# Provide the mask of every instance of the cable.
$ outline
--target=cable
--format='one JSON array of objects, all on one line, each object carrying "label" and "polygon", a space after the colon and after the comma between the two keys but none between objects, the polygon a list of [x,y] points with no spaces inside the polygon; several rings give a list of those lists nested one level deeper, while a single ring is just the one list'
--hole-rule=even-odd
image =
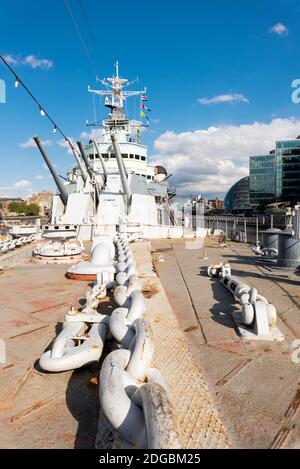
[{"label": "cable", "polygon": [[75,148],[71,141],[64,133],[49,114],[32,93],[29,89],[15,72],[2,55],[0,55],[0,58],[14,76],[16,81],[15,80],[15,85],[16,87],[20,84],[38,106],[41,114],[43,117],[46,116],[53,126],[53,130],[54,132],[58,131],[69,145],[73,153],[73,155],[75,151],[80,157],[80,155],[79,151]]},{"label": "cable", "polygon": [[86,23],[94,46],[94,48],[98,57],[99,63],[101,62],[101,56],[98,48],[96,39],[87,16],[85,9],[81,0],[78,0],[78,2],[82,11],[82,13],[84,17]]},{"label": "cable", "polygon": [[68,0],[65,0],[65,3],[74,26],[84,51],[85,51],[88,61],[92,69],[97,77],[97,73],[96,68],[91,57],[83,37],[80,31],[80,29],[76,20],[72,12],[72,10]]}]

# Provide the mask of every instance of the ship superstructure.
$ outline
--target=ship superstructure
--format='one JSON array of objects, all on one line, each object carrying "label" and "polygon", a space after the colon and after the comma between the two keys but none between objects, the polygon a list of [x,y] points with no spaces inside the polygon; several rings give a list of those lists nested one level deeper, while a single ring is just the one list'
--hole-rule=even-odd
[{"label": "ship superstructure", "polygon": [[[182,237],[182,229],[176,225],[171,201],[176,192],[169,186],[167,172],[164,167],[149,165],[147,159],[147,146],[141,143],[141,136],[144,125],[141,121],[128,119],[124,111],[124,102],[133,95],[142,99],[147,90],[135,91],[126,89],[132,84],[126,79],[120,77],[117,62],[115,76],[99,80],[105,89],[95,89],[87,88],[89,92],[102,96],[109,111],[109,117],[103,120],[100,138],[91,140],[85,145],[77,141],[79,151],[74,152],[77,164],[69,171],[64,184],[56,177],[54,167],[50,169],[57,184],[59,193],[54,196],[51,221],[51,225],[45,226],[44,232],[51,236],[54,231],[56,238],[60,233],[63,237],[66,230],[75,231],[80,239],[90,239],[97,233],[118,231],[121,226],[123,230],[135,232],[148,237]],[[36,142],[47,164],[51,164],[40,142]]]}]

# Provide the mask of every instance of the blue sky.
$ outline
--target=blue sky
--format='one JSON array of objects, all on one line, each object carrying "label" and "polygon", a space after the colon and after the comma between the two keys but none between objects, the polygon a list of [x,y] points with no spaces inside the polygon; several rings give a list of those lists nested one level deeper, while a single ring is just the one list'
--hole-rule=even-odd
[{"label": "blue sky", "polygon": [[[113,1],[82,0],[84,7],[97,42],[98,54],[93,46],[78,0],[69,0],[86,42],[99,77],[111,76],[114,61],[119,59],[121,75],[134,79],[138,74],[140,87],[147,85],[152,121],[151,129],[143,134],[143,141],[149,145],[150,160],[162,162],[174,173],[173,183],[179,186],[179,193],[199,192],[209,195],[222,195],[233,181],[247,173],[248,155],[270,150],[276,138],[289,138],[300,134],[300,106],[291,102],[291,81],[300,77],[300,2],[296,0],[189,0]],[[63,0],[20,1],[0,0],[0,52],[16,61],[12,66],[68,136],[76,138],[86,131],[85,120],[93,121],[92,97],[87,91],[87,85],[95,86],[95,75],[83,50]],[[72,163],[72,157],[56,143],[59,139],[46,119],[41,117],[36,106],[21,87],[15,89],[13,76],[0,63],[0,79],[5,80],[7,88],[7,104],[0,104],[0,195],[27,195],[35,191],[54,187],[35,147],[20,147],[37,133],[43,141],[51,141],[47,150],[62,175]],[[97,109],[98,118],[104,115]]]}]

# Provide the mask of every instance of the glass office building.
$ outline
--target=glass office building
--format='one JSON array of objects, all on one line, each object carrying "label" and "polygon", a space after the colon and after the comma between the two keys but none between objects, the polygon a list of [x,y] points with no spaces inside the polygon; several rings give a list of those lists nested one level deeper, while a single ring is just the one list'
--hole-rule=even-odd
[{"label": "glass office building", "polygon": [[292,140],[277,141],[275,150],[266,155],[250,156],[250,182],[249,186],[250,198],[250,204],[253,209],[265,206],[276,201],[289,202],[293,205],[300,201],[300,138]]},{"label": "glass office building", "polygon": [[298,137],[296,140],[276,141],[276,199],[282,201],[290,201],[292,205],[293,205],[300,201],[300,140]]},{"label": "glass office building", "polygon": [[263,207],[268,204],[274,202],[276,195],[276,156],[274,151],[266,155],[250,156],[250,177],[249,190],[250,204],[253,209]]},{"label": "glass office building", "polygon": [[241,179],[232,186],[228,191],[224,199],[223,206],[224,209],[230,211],[238,213],[244,212],[250,209],[249,198],[249,176],[248,176]]}]

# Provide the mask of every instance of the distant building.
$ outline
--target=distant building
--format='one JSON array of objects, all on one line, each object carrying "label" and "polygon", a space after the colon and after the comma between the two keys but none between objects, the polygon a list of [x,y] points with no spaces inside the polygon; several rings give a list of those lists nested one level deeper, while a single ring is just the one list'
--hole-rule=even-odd
[{"label": "distant building", "polygon": [[44,215],[48,213],[51,208],[52,205],[53,195],[50,191],[45,190],[43,191],[38,193],[34,193],[31,197],[27,199],[26,203],[29,204],[34,204],[32,203],[39,205],[40,209],[40,215]]},{"label": "distant building", "polygon": [[250,206],[254,209],[268,205],[275,202],[289,202],[293,205],[300,201],[300,136],[293,140],[276,141],[276,149],[272,151],[268,155],[250,156],[250,183],[249,187],[250,195]]},{"label": "distant building", "polygon": [[246,211],[250,209],[249,194],[249,176],[248,176],[241,179],[232,186],[228,191],[224,199],[223,205],[223,209],[237,213],[241,213]]},{"label": "distant building", "polygon": [[253,209],[257,209],[259,207],[263,207],[273,202],[276,197],[276,158],[275,151],[267,155],[251,156],[250,159],[250,179],[249,186],[250,204]]},{"label": "distant building", "polygon": [[223,205],[223,201],[217,198],[213,199],[211,199],[207,201],[207,204],[210,209],[221,210]]},{"label": "distant building", "polygon": [[276,200],[283,201],[290,201],[292,205],[293,205],[300,201],[300,135],[296,140],[280,141],[276,141]]},{"label": "distant building", "polygon": [[10,213],[9,206],[11,202],[24,202],[23,199],[19,198],[9,197],[11,198],[5,197],[0,197],[0,218]]}]

